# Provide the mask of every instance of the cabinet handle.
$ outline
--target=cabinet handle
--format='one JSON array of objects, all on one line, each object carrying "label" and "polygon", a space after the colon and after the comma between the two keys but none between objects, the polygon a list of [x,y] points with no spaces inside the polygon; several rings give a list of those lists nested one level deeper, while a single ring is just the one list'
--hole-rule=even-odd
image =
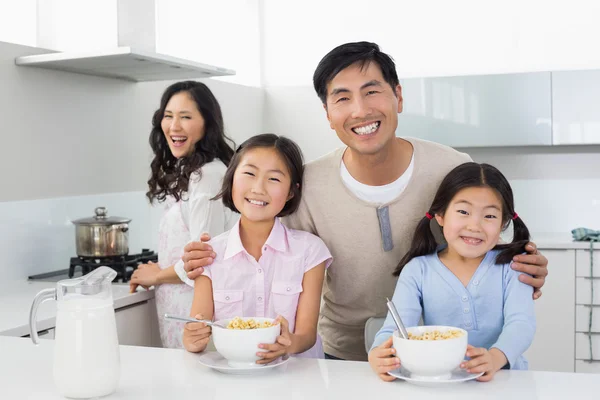
[{"label": "cabinet handle", "polygon": [[131,304],[126,306],[115,309],[115,313],[117,312],[124,311],[128,309],[143,305],[144,304],[148,303],[148,300],[144,300],[146,301]]},{"label": "cabinet handle", "polygon": [[[36,332],[38,333],[38,336],[42,336],[43,335],[48,334],[51,329],[55,329],[54,328],[51,328],[44,330]],[[20,336],[23,338],[30,338],[30,334],[26,334],[28,335]]]}]

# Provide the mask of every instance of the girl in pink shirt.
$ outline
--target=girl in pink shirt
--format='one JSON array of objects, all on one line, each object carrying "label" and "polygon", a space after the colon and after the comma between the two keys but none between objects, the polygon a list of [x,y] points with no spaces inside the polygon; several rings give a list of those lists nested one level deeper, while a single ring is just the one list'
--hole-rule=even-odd
[{"label": "girl in pink shirt", "polygon": [[[260,346],[265,351],[256,353],[261,359],[258,363],[268,363],[285,354],[295,354],[323,358],[323,350],[317,334],[317,327],[324,273],[333,258],[322,240],[313,234],[286,228],[278,219],[294,212],[301,201],[303,162],[301,151],[291,139],[271,134],[262,134],[250,138],[238,148],[224,176],[222,189],[215,199],[222,199],[224,205],[241,214],[239,222],[230,230],[212,239],[210,243],[216,255],[214,261],[195,282],[194,294],[191,315],[197,318],[218,320],[236,317],[276,317],[281,326],[281,333],[274,344],[264,344]],[[184,329],[183,344],[189,352],[200,352],[206,348],[212,329],[201,323],[188,323]]]}]

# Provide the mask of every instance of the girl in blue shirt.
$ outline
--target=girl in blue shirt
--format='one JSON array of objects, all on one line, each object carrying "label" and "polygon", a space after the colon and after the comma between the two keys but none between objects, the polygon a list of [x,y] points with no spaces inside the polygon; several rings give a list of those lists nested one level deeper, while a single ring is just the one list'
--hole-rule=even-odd
[{"label": "girl in blue shirt", "polygon": [[[529,242],[529,230],[515,211],[512,189],[504,176],[493,166],[471,162],[458,166],[444,178],[429,210],[417,226],[409,251],[400,262],[394,274],[400,276],[392,299],[406,327],[416,326],[422,316],[425,325],[442,325],[459,327],[468,331],[468,346],[466,356],[470,359],[460,365],[470,373],[485,372],[478,380],[489,382],[497,371],[504,368],[527,369],[527,362],[522,355],[532,343],[535,331],[535,318],[531,287],[518,280],[519,273],[509,267],[513,256],[525,252],[524,247]],[[377,334],[369,355],[369,361],[374,371],[384,380],[389,381],[395,379],[387,373],[398,368],[401,362],[392,347],[392,335],[396,327],[389,312],[383,326]],[[513,222],[514,237],[511,243],[498,245],[501,232],[509,226]],[[441,230],[446,243],[438,247],[432,230]]]}]

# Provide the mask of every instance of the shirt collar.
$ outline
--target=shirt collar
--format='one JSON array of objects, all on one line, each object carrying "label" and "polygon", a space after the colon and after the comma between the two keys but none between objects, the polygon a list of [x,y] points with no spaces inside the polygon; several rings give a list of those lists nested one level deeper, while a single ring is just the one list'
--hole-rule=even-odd
[{"label": "shirt collar", "polygon": [[[281,223],[279,218],[275,218],[275,223],[264,245],[280,252],[285,252],[288,250],[287,235],[287,230],[283,224]],[[224,255],[224,259],[228,259],[236,255],[241,252],[246,252],[241,241],[239,228],[240,220],[230,230]]]}]

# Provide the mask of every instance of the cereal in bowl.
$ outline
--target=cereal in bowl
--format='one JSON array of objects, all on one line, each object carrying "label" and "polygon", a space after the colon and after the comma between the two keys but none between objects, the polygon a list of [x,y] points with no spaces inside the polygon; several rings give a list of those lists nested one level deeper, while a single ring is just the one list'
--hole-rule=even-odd
[{"label": "cereal in bowl", "polygon": [[459,330],[450,330],[444,331],[434,330],[429,332],[425,332],[421,335],[415,335],[411,333],[408,334],[410,340],[444,340],[457,338],[462,336],[463,332]]},{"label": "cereal in bowl", "polygon": [[240,330],[253,329],[267,328],[273,326],[273,323],[269,321],[258,322],[251,318],[245,320],[239,317],[235,317],[227,324],[227,329],[236,329]]}]

